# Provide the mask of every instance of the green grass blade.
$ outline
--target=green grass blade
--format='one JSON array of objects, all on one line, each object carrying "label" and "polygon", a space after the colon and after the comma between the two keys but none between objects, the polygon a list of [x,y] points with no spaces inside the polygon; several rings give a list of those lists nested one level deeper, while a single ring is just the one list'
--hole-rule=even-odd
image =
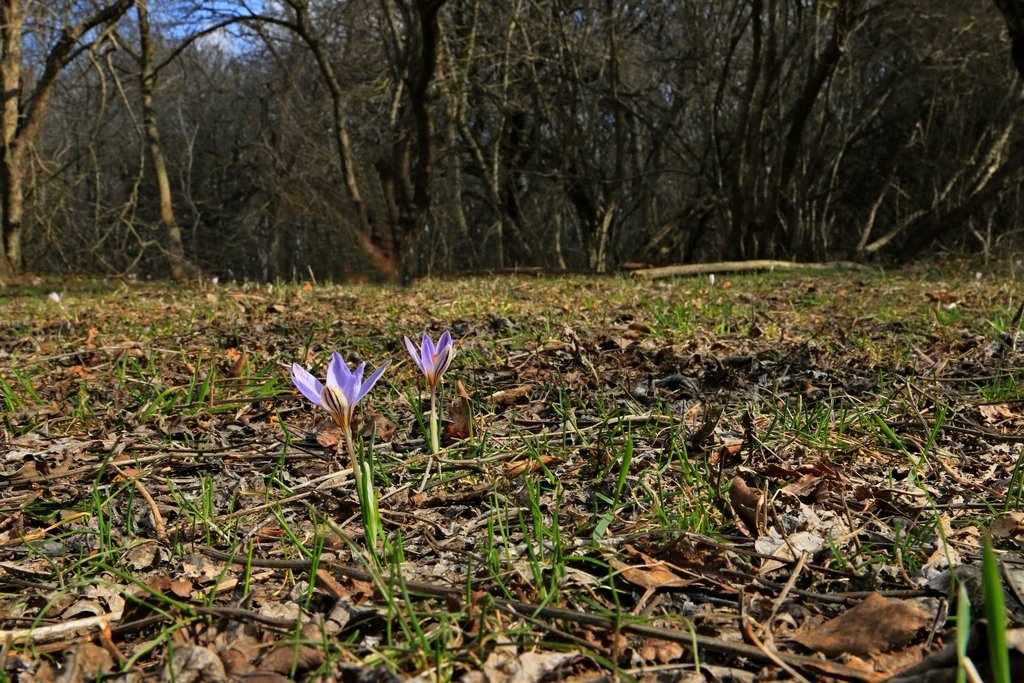
[{"label": "green grass blade", "polygon": [[957,676],[957,683],[966,683],[966,655],[970,637],[971,627],[971,607],[965,586],[961,582],[958,589],[957,612],[956,645],[958,667]]},{"label": "green grass blade", "polygon": [[982,571],[982,587],[985,600],[984,612],[987,624],[987,640],[994,683],[1011,683],[1009,652],[1006,639],[1005,607],[999,565],[992,547],[990,537],[986,535],[984,541]]}]

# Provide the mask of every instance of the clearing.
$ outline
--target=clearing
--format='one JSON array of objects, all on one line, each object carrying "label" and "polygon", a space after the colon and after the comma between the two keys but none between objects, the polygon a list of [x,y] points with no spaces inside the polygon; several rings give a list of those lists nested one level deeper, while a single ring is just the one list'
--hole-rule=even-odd
[{"label": "clearing", "polygon": [[[0,289],[0,642],[4,680],[174,680],[516,681],[641,679],[655,681],[880,680],[910,668],[956,676],[956,639],[984,612],[982,544],[990,536],[1002,576],[1011,643],[1024,619],[1022,593],[1024,360],[1016,348],[1022,274],[1002,265],[980,274],[954,265],[883,271],[781,272],[649,281],[618,277],[512,277],[423,281],[406,290],[367,286],[72,283],[54,295],[45,283]],[[372,458],[384,539],[369,552],[347,458],[337,454],[338,431],[288,381],[293,361],[322,378],[334,349],[353,363],[392,364],[357,410],[359,443]],[[429,397],[402,338],[452,331],[458,351],[442,385],[445,427],[441,453],[431,458],[424,436]],[[967,655],[984,679],[990,676],[986,629],[975,627]],[[956,604],[961,584],[975,619]]]}]

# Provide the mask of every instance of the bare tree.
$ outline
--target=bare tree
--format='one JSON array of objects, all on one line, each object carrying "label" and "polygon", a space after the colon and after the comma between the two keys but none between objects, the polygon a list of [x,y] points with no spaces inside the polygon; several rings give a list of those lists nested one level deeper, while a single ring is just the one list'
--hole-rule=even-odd
[{"label": "bare tree", "polygon": [[1003,15],[1006,22],[1011,43],[1011,55],[1016,68],[1021,77],[1024,78],[1024,0],[994,0],[995,5]]},{"label": "bare tree", "polygon": [[188,275],[181,230],[175,215],[169,178],[154,99],[154,93],[157,77],[156,63],[147,0],[135,0],[140,44],[140,52],[136,55],[140,70],[140,93],[145,133],[157,185],[160,222],[167,239],[166,254],[171,277],[181,279]]},{"label": "bare tree", "polygon": [[[197,265],[239,277],[395,278],[405,281],[422,273],[525,266],[612,271],[628,260],[664,263],[743,257],[905,259],[935,244],[987,249],[1012,235],[1023,208],[1024,130],[1019,124],[1021,86],[1006,67],[1006,45],[991,38],[1007,20],[1013,44],[1015,1],[864,0],[808,3],[802,0],[637,0],[464,0],[287,0],[254,13],[245,0],[177,0],[140,6],[139,22],[124,31],[139,52],[134,65],[123,50],[83,50],[102,34],[99,24],[75,48],[83,55],[66,74],[22,167],[33,172],[24,195],[28,255],[47,267],[174,270],[175,229]],[[27,41],[21,65],[44,64],[52,39]],[[20,87],[32,94],[46,71],[24,66]],[[163,61],[146,70],[142,33]],[[163,31],[173,9],[175,33]],[[36,18],[20,34],[41,30]]]},{"label": "bare tree", "polygon": [[446,0],[397,0],[385,4],[394,57],[393,76],[395,109],[392,119],[392,150],[390,158],[381,158],[377,165],[389,206],[394,207],[390,231],[392,252],[395,256],[399,281],[405,284],[420,273],[418,247],[428,224],[428,213],[431,207],[434,166],[434,119],[428,93],[437,68],[439,39],[438,15]]},{"label": "bare tree", "polygon": [[29,80],[23,72],[22,47],[25,35],[28,7],[19,0],[0,0],[0,81],[5,95],[0,110],[0,218],[0,282],[23,269],[22,244],[26,162],[27,151],[38,131],[50,97],[64,68],[86,46],[103,39],[104,33],[95,29],[113,26],[130,8],[135,0],[119,0],[94,10],[82,17],[77,17],[71,12],[56,11],[51,15],[72,17],[58,31],[46,54],[32,85],[25,87]]}]

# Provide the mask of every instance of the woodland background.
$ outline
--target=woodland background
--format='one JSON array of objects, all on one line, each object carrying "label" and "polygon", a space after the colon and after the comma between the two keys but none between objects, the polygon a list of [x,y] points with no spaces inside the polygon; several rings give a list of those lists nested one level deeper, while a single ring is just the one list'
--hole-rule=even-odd
[{"label": "woodland background", "polygon": [[632,0],[107,0],[0,0],[0,81],[5,95],[0,113],[0,283],[24,273],[158,277],[203,274],[240,279],[410,280],[420,275],[530,267],[605,272],[633,263],[660,264],[748,258],[910,260],[943,248],[989,252],[1020,236],[1024,169],[1021,86],[1013,62],[1024,72],[1024,3],[1014,0]]}]

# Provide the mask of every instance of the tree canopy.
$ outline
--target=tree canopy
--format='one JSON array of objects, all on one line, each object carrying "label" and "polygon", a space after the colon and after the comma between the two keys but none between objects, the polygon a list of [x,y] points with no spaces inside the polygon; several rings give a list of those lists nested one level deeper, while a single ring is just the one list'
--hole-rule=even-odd
[{"label": "tree canopy", "polygon": [[654,265],[749,258],[907,260],[943,247],[990,251],[1019,233],[1022,176],[1021,85],[1013,65],[1024,69],[1024,3],[908,0],[693,0],[688,2],[415,0],[291,0],[265,5],[238,0],[114,1],[89,7],[69,0],[59,12],[30,1],[0,0],[4,29],[0,76],[16,97],[4,102],[0,187],[4,246],[0,278],[22,271],[182,276],[196,269],[229,277],[262,279],[307,277],[405,280],[424,274],[530,267],[608,271],[636,261]]}]

